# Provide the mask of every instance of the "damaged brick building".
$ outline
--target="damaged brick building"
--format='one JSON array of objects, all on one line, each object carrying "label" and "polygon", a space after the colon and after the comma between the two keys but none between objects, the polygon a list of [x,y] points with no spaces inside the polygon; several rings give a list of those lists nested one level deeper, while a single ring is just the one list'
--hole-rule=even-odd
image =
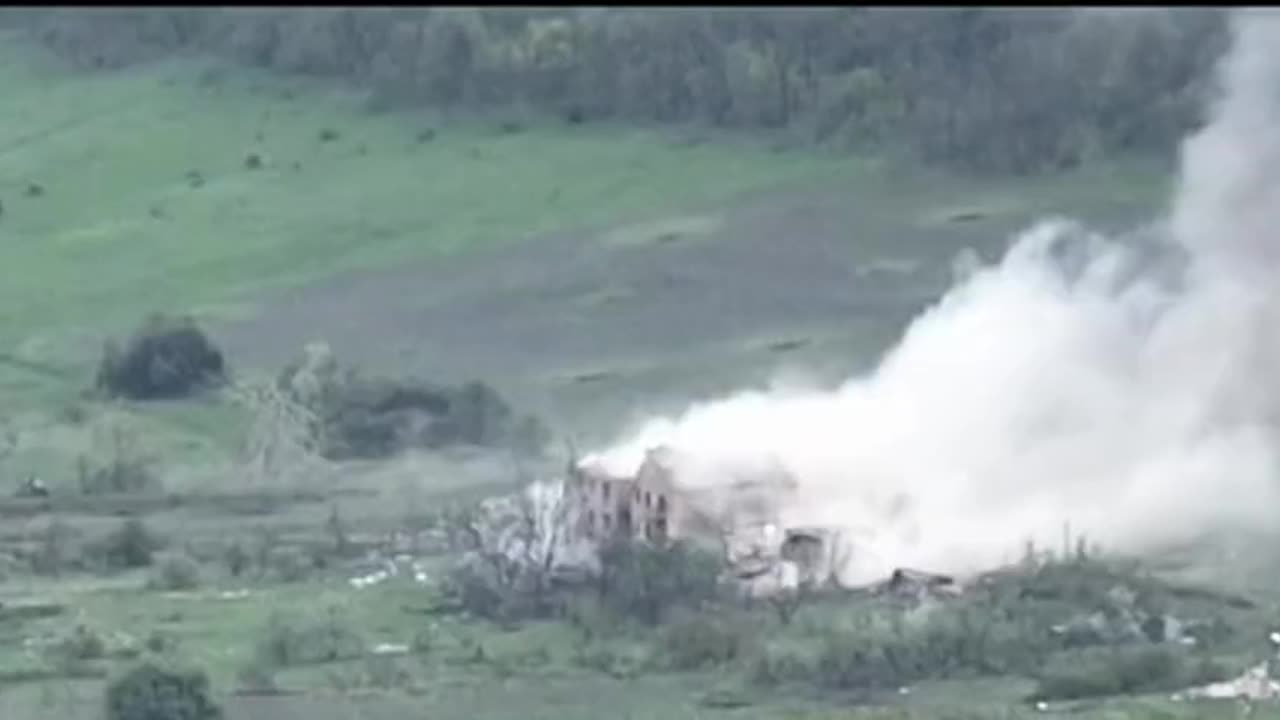
[{"label": "damaged brick building", "polygon": [[678,481],[679,455],[669,447],[649,450],[635,475],[613,473],[598,459],[588,458],[573,467],[569,493],[575,508],[575,533],[581,538],[597,543],[613,538],[660,543],[672,540],[692,541],[721,551],[737,579],[767,587],[825,583],[832,580],[838,536],[823,528],[788,527],[783,513],[795,488],[795,482],[781,467],[740,477],[717,477],[714,482],[699,485]]}]

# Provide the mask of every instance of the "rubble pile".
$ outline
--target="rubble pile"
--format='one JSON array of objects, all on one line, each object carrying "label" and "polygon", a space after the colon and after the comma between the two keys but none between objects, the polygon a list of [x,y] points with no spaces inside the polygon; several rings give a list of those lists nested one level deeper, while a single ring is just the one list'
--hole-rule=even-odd
[{"label": "rubble pile", "polygon": [[1265,661],[1248,669],[1241,675],[1235,678],[1188,689],[1172,696],[1172,700],[1179,701],[1192,699],[1223,700],[1270,701],[1280,698],[1280,683],[1273,679],[1270,672],[1270,662]]}]

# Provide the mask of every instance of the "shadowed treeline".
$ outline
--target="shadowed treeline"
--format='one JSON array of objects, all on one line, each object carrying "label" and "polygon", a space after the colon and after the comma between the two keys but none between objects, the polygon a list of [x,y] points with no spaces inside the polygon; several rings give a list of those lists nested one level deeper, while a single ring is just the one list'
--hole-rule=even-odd
[{"label": "shadowed treeline", "polygon": [[850,8],[770,9],[492,9],[353,9],[5,10],[4,23],[30,32],[43,44],[79,65],[112,68],[182,52],[208,52],[253,66],[341,79],[370,89],[377,106],[427,105],[448,109],[519,111],[559,117],[568,122],[613,121],[784,131],[793,142],[908,153],[926,162],[967,171],[1034,172],[1066,167],[1124,151],[1168,153],[1194,123],[1212,61],[1225,46],[1223,16],[1216,10],[937,9],[901,10]]}]

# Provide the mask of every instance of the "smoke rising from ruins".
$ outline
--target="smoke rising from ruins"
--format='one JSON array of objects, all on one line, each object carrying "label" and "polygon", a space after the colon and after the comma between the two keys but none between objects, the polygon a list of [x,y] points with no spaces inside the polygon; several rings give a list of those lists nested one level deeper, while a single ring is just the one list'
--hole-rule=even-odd
[{"label": "smoke rising from ruins", "polygon": [[1072,222],[1049,219],[1023,234],[998,264],[977,269],[913,322],[875,370],[830,392],[750,392],[690,408],[679,418],[651,420],[601,457],[621,471],[634,471],[645,448],[663,444],[682,449],[693,464],[676,469],[681,481],[709,486],[753,470],[781,465],[799,483],[797,501],[783,510],[786,523],[839,527],[852,545],[846,582],[871,580],[900,565],[964,573],[1015,559],[1027,541],[1056,547],[1065,527],[1109,548],[1138,552],[1224,527],[1272,528],[1280,502],[1275,417],[1280,391],[1280,274],[1280,11],[1236,12],[1232,49],[1219,65],[1220,92],[1203,129],[1184,142],[1179,181],[1161,232],[1161,256],[1178,256],[1175,273],[1130,242],[1099,236]]}]

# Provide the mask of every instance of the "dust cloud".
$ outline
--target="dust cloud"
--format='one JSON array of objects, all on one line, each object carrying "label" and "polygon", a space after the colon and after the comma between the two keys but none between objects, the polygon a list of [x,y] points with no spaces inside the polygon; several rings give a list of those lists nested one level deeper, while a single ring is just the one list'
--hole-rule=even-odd
[{"label": "dust cloud", "polygon": [[1280,11],[1238,11],[1233,19],[1233,47],[1219,66],[1220,93],[1202,129],[1183,144],[1179,181],[1155,249],[1096,234],[1070,220],[1048,219],[1020,236],[1000,263],[973,269],[942,299],[915,319],[874,371],[827,392],[759,391],[694,406],[677,418],[652,419],[597,457],[621,472],[635,471],[646,448],[664,444],[679,449],[691,464],[675,468],[682,483],[711,484],[780,465],[798,482],[797,500],[783,510],[785,522],[839,527],[852,545],[844,582],[871,581],[899,564],[959,574],[1014,560],[1028,541],[1056,548],[1065,529],[1111,549],[1138,553],[1225,528],[1272,529],[1280,512],[1276,415],[1280,394],[1280,241],[1280,32]]}]

